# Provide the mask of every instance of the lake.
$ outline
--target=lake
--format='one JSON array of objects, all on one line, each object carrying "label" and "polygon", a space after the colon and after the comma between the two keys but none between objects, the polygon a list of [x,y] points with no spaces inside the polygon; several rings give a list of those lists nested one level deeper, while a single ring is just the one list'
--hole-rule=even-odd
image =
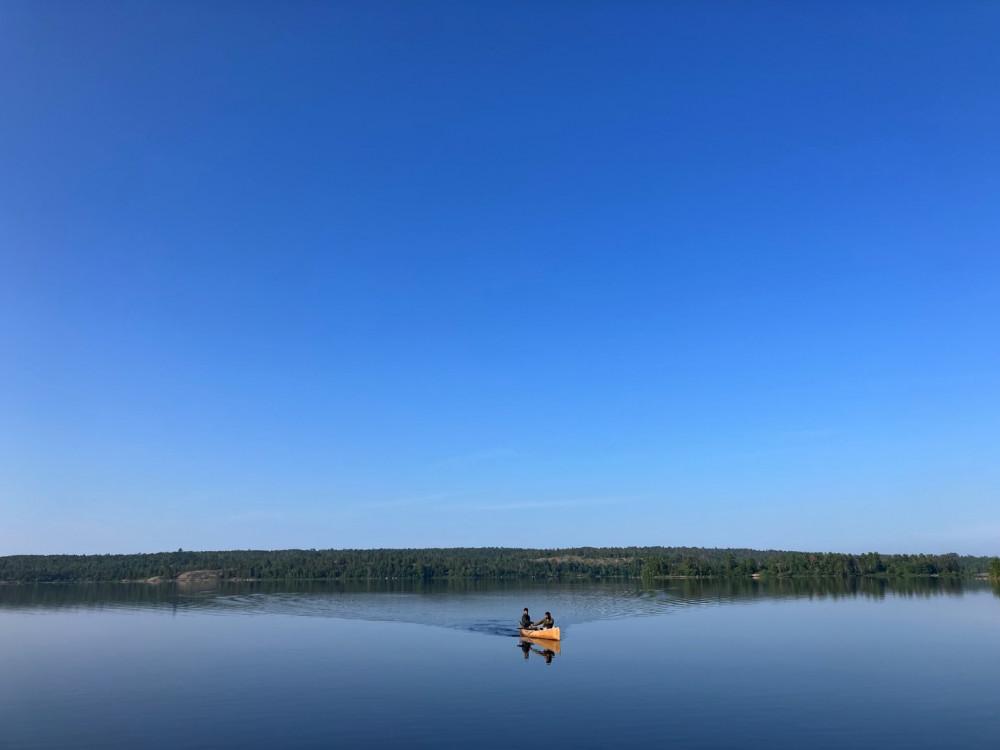
[{"label": "lake", "polygon": [[[299,584],[236,584],[207,589],[125,584],[0,586],[0,748],[16,748],[414,748],[612,747],[626,743],[681,748],[995,748],[1000,745],[1000,598],[987,583],[923,580],[891,585],[875,581],[667,581],[651,588],[640,583],[367,585]],[[564,635],[558,649],[520,643],[513,626],[525,605],[537,617],[551,609]]]}]

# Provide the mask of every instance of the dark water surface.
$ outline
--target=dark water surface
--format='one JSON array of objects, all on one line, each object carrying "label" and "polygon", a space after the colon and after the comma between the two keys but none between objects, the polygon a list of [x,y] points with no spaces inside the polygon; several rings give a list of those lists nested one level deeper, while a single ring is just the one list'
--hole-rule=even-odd
[{"label": "dark water surface", "polygon": [[[653,589],[636,583],[335,586],[327,584],[243,584],[204,589],[138,585],[0,586],[0,748],[262,748],[435,747],[511,748],[517,746],[601,748],[639,742],[645,747],[712,748],[1000,748],[1000,597],[987,584],[929,581],[893,586],[871,581],[717,582],[675,581]],[[564,633],[560,648],[520,643],[512,626],[524,605],[537,615],[551,609]]]}]

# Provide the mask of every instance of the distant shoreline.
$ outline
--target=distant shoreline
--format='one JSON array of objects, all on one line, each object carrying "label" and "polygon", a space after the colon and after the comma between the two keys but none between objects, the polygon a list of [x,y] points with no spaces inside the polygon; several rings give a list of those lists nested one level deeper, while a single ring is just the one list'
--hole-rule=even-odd
[{"label": "distant shoreline", "polygon": [[[445,583],[449,582],[516,583],[581,583],[659,581],[736,581],[765,584],[780,581],[860,580],[894,582],[917,580],[970,581],[989,583],[991,579],[988,574],[959,575],[919,574],[897,576],[861,574],[844,576],[830,575],[798,575],[758,577],[740,577],[716,575],[696,576],[661,576],[644,578],[640,576],[595,578],[582,576],[549,578],[529,577],[513,577],[495,578],[479,577],[461,578],[451,577],[422,579],[406,578],[217,578],[211,584],[278,583],[322,583],[339,584],[390,583]],[[121,585],[154,587],[163,586],[173,586],[183,588],[199,588],[207,586],[210,582],[186,583],[175,578],[156,581],[140,579],[107,580],[103,579],[51,580],[0,580],[0,586],[24,586]]]},{"label": "distant shoreline", "polygon": [[825,553],[737,548],[655,547],[584,547],[559,549],[506,548],[476,548],[277,550],[186,551],[115,555],[19,555],[0,557],[0,581],[11,583],[63,583],[84,582],[204,585],[219,582],[313,581],[567,580],[656,580],[714,578],[747,579],[801,578],[985,578],[1000,565],[998,558],[952,554]]}]

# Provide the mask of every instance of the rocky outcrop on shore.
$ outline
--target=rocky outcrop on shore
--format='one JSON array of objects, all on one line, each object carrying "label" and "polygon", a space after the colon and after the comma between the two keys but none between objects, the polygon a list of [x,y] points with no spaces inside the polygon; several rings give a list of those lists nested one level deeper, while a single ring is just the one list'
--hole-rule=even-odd
[{"label": "rocky outcrop on shore", "polygon": [[174,582],[179,584],[202,583],[211,583],[218,582],[222,576],[222,570],[195,570],[181,573],[172,578],[167,576],[157,576],[146,579],[144,582],[148,584],[158,584]]},{"label": "rocky outcrop on shore", "polygon": [[176,578],[177,583],[211,582],[219,580],[222,575],[222,570],[196,570],[194,571],[189,571],[179,574]]}]

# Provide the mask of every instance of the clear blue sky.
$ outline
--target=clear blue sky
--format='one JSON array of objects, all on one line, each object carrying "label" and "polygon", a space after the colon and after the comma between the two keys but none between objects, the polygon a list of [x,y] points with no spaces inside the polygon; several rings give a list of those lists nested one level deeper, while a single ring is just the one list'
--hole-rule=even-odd
[{"label": "clear blue sky", "polygon": [[680,544],[846,550],[1000,552],[1000,4],[983,2],[225,3],[7,2],[0,7],[0,553],[139,551],[186,548],[478,545]]}]

